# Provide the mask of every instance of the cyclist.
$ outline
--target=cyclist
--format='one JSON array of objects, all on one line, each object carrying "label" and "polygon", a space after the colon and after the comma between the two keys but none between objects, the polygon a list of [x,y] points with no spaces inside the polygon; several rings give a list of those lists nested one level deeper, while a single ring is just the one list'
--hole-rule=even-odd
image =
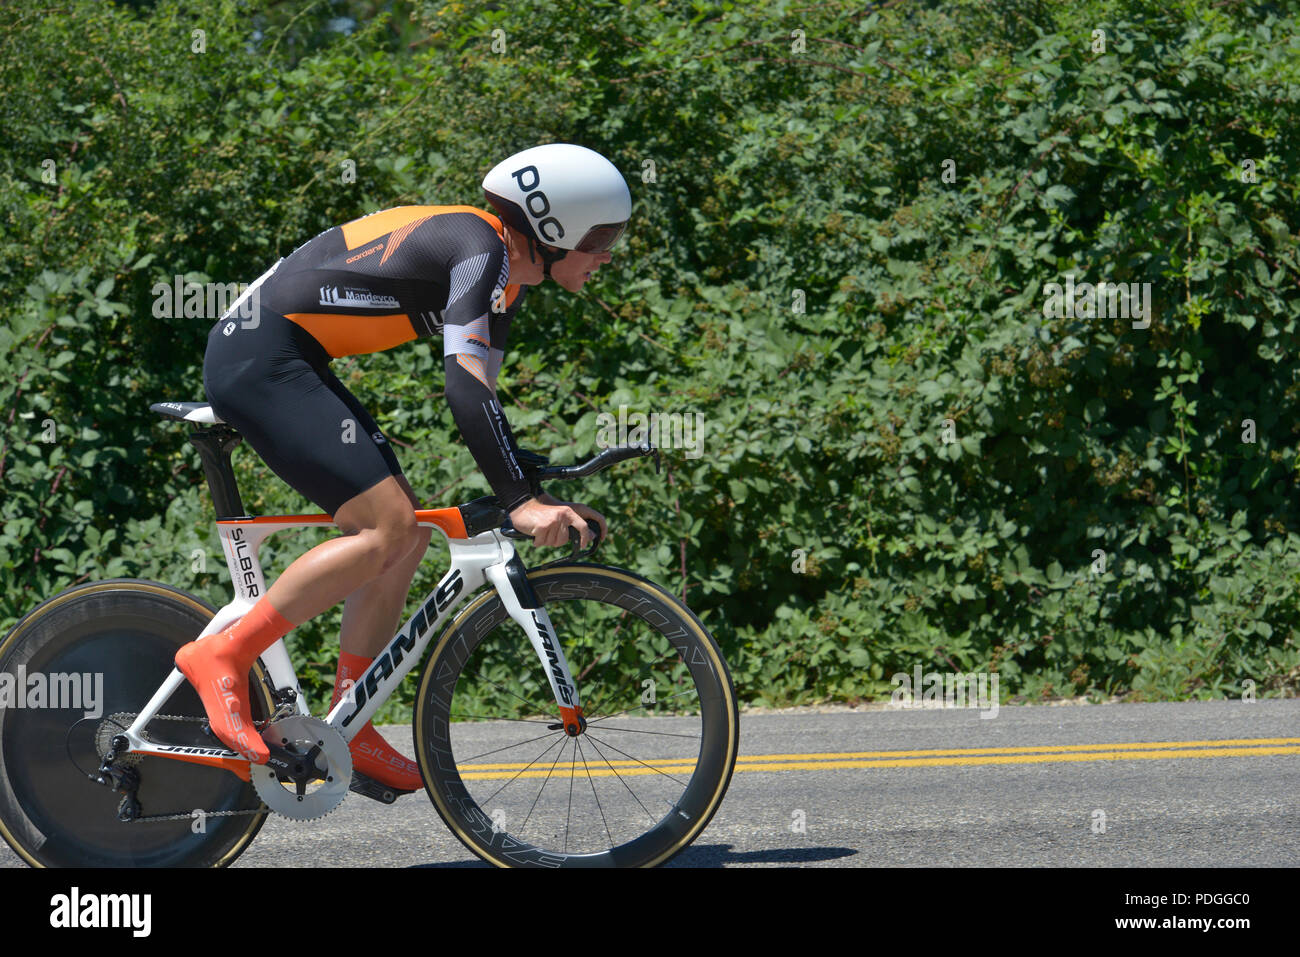
[{"label": "cyclist", "polygon": [[[213,731],[225,744],[258,764],[270,755],[251,722],[246,676],[257,656],[285,633],[345,598],[334,705],[350,681],[360,676],[396,630],[413,575],[430,541],[431,529],[415,526],[416,497],[379,425],[328,369],[334,358],[386,350],[417,338],[443,336],[445,393],[461,435],[515,527],[545,547],[566,545],[570,527],[579,531],[584,548],[591,541],[590,521],[605,529],[605,517],[585,505],[532,496],[517,459],[517,447],[495,390],[510,325],[528,287],[549,279],[574,293],[606,262],[631,213],[630,192],[618,170],[599,153],[572,144],[547,144],[515,154],[491,169],[481,184],[498,217],[470,206],[410,206],[387,209],[329,229],[294,250],[255,282],[256,323],[232,320],[238,301],[209,333],[203,373],[207,398],[219,416],[234,426],[277,475],[332,516],[342,535],[307,551],[285,570],[247,614],[217,635],[181,647],[175,662],[200,695]],[[355,769],[395,789],[409,792],[422,786],[417,765],[397,752],[369,724],[350,742]]]}]

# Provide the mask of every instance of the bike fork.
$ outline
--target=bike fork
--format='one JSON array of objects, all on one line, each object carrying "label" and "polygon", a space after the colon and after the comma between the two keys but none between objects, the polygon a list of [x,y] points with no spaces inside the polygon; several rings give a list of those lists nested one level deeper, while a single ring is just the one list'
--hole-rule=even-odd
[{"label": "bike fork", "polygon": [[485,568],[485,574],[500,596],[507,611],[526,633],[548,678],[562,721],[555,729],[563,729],[570,737],[576,737],[585,731],[586,724],[577,687],[549,617],[528,580],[522,560],[515,553],[507,561]]}]

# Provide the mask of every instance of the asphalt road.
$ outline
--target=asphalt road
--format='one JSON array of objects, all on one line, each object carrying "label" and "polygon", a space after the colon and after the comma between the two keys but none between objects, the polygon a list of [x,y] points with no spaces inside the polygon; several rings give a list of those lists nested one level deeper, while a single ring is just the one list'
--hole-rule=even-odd
[{"label": "asphalt road", "polygon": [[[972,710],[884,710],[828,713],[796,712],[742,715],[740,758],[725,801],[703,836],[671,863],[675,866],[1224,866],[1300,864],[1300,700],[1242,702],[1001,708],[991,720]],[[251,866],[482,866],[444,826],[425,797],[416,793],[388,807],[351,794],[330,816],[305,826],[272,817],[240,863]],[[393,744],[410,748],[410,729],[386,728]],[[1178,748],[1136,749],[1133,744],[1195,741]],[[1252,743],[1216,747],[1221,740]],[[1114,745],[1099,751],[1076,746]],[[1051,750],[1006,753],[1011,748]]]},{"label": "asphalt road", "polygon": [[[1244,702],[1004,707],[990,720],[974,710],[802,710],[741,716],[741,754],[726,799],[705,833],[669,865],[687,867],[1184,866],[1295,866],[1300,863],[1300,699]],[[386,806],[353,794],[322,820],[298,824],[273,815],[235,866],[483,867],[444,826],[425,795],[417,793]],[[411,754],[410,728],[384,727],[388,740]],[[0,846],[0,866],[22,866],[10,849]]]}]

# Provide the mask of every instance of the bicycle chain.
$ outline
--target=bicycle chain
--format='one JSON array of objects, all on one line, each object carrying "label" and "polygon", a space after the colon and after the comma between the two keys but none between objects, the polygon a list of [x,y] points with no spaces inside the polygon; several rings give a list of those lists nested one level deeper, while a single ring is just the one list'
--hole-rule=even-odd
[{"label": "bicycle chain", "polygon": [[[120,725],[116,730],[110,729],[107,740],[124,732],[138,715],[134,713],[115,713],[104,717],[96,736],[97,746],[101,737],[105,734],[104,729],[106,725],[110,721]],[[194,811],[165,814],[145,815],[130,819],[127,823],[156,823],[172,821],[193,821]],[[211,811],[200,809],[204,817],[223,817],[246,816],[271,812],[263,803],[259,808],[233,811]],[[200,723],[206,722],[206,717],[166,715],[153,715],[152,720],[161,720]],[[127,754],[119,757],[117,763],[134,766],[146,755],[138,754]],[[119,804],[119,812],[128,799],[124,796]],[[105,747],[100,749],[101,754],[105,753],[109,748]],[[143,732],[142,737],[147,737],[147,732]]]},{"label": "bicycle chain", "polygon": [[[171,821],[192,821],[194,817],[193,812],[185,813],[141,816],[130,820],[125,823],[157,823]],[[203,811],[204,818],[211,817],[222,817],[245,816],[259,814],[270,813],[270,809],[263,805],[257,809],[233,811]]]}]

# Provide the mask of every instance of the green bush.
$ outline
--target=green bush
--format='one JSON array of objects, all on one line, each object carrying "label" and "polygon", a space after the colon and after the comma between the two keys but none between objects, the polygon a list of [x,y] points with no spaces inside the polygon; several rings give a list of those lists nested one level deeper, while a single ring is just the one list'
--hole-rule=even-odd
[{"label": "green bush", "polygon": [[[27,0],[0,8],[0,119],[10,139],[0,180],[0,423],[0,626],[68,584],[120,574],[161,579],[222,603],[228,587],[196,458],[178,426],[155,421],[149,402],[199,398],[207,319],[156,319],[153,286],[174,280],[248,281],[321,229],[392,204],[478,202],[481,173],[506,153],[542,141],[584,142],[612,156],[632,183],[635,220],[612,265],[578,297],[541,287],[516,322],[501,384],[520,443],[565,461],[592,451],[600,412],[703,413],[703,456],[670,449],[667,478],[630,465],[586,483],[579,496],[608,514],[615,536],[606,555],[684,594],[722,641],[745,701],[768,704],[882,697],[898,670],[996,670],[1013,698],[1127,695],[1149,700],[1297,692],[1300,583],[1296,221],[1300,48],[1294,15],[1271,3],[971,2],[887,5],[553,3],[520,5],[337,2],[267,15],[238,2],[76,3],[52,11]],[[485,490],[441,397],[441,357],[429,342],[336,363],[336,371],[384,425],[427,505],[461,502]],[[1048,284],[1150,283],[1150,325],[1048,310]],[[332,682],[338,609],[292,636],[317,706]],[[311,508],[244,451],[235,456],[247,507],[262,514]],[[278,571],[316,539],[305,533],[268,542],[263,564]],[[434,560],[416,578],[423,590],[438,578]]]}]

